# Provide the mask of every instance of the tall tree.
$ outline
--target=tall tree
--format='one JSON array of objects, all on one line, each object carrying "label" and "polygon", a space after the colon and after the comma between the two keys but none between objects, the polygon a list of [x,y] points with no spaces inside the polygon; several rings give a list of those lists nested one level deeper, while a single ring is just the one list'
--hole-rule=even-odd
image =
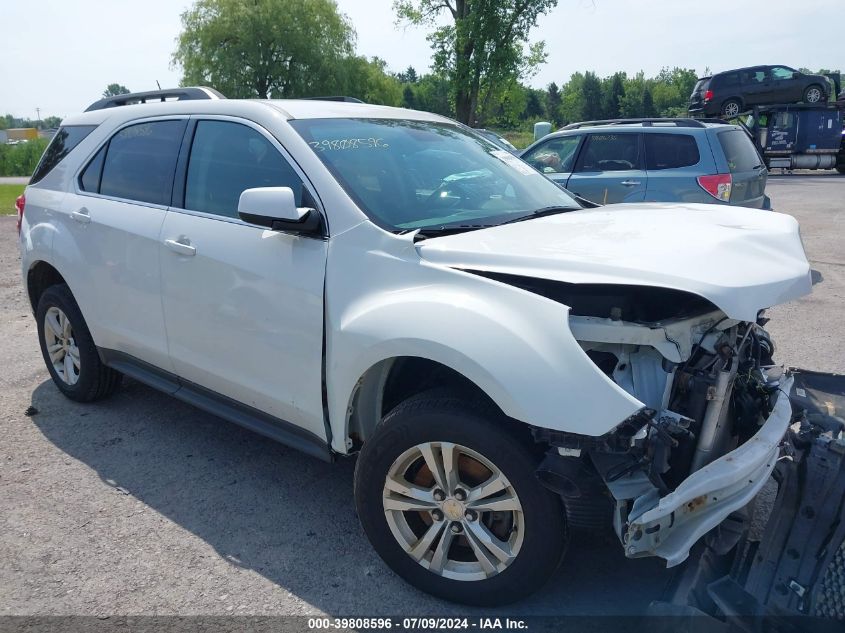
[{"label": "tall tree", "polygon": [[558,86],[554,81],[548,85],[546,92],[546,112],[548,117],[555,126],[560,126],[562,122],[561,113],[562,96]]},{"label": "tall tree", "polygon": [[647,85],[643,91],[642,102],[642,116],[646,118],[651,118],[656,116],[656,113],[653,99],[651,91]]},{"label": "tall tree", "polygon": [[582,98],[582,112],[581,116],[583,120],[596,120],[601,119],[603,115],[602,94],[602,86],[601,81],[594,72],[588,71],[584,74],[584,80],[581,88]]},{"label": "tall tree", "polygon": [[354,29],[346,17],[339,13],[335,0],[198,0],[194,5],[182,14],[182,28],[172,60],[183,69],[182,85],[209,85],[232,97],[287,97],[310,96],[335,92],[341,79],[340,61],[352,55],[355,37]]},{"label": "tall tree", "polygon": [[110,83],[102,93],[103,98],[107,98],[112,96],[116,96],[130,93],[130,90],[121,84],[115,83]]},{"label": "tall tree", "polygon": [[[548,12],[557,5],[557,0],[394,0],[394,7],[399,21],[433,28],[428,37],[434,51],[434,69],[449,78],[452,84],[456,116],[463,123],[472,124],[490,104],[494,95],[499,94],[516,79],[531,76],[545,59],[543,43],[539,42],[526,46],[530,30],[536,25],[538,17]],[[451,20],[444,26],[439,19],[445,13]]]},{"label": "tall tree", "polygon": [[413,66],[409,66],[405,71],[395,74],[398,80],[403,83],[416,83],[418,80],[418,76],[416,71]]},{"label": "tall tree", "polygon": [[621,104],[625,93],[623,80],[625,75],[622,72],[618,72],[604,82],[604,89],[603,116],[608,119],[614,119],[621,117]]}]

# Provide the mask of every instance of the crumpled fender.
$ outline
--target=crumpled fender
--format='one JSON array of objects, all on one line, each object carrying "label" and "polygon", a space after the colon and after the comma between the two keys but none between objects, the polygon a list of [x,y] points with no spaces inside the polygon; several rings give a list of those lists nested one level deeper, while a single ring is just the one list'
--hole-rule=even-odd
[{"label": "crumpled fender", "polygon": [[604,434],[644,405],[615,384],[592,363],[573,337],[567,323],[569,308],[545,298],[492,280],[421,260],[410,235],[405,238],[384,232],[368,222],[332,239],[329,250],[326,282],[328,403],[334,449],[345,453],[346,421],[356,384],[371,367],[384,360],[402,356],[422,357],[446,365],[478,385],[509,417],[540,427],[592,436]]}]

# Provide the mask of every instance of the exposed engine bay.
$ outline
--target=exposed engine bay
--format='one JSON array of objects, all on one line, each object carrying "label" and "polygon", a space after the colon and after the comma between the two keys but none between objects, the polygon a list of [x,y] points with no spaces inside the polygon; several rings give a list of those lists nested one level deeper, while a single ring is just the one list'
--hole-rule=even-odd
[{"label": "exposed engine bay", "polygon": [[[553,447],[538,470],[539,479],[562,496],[571,528],[595,529],[610,520],[629,557],[660,555],[672,566],[683,561],[694,541],[755,495],[775,465],[777,448],[791,418],[788,397],[779,398],[792,379],[772,361],[774,346],[765,328],[762,313],[754,323],[730,319],[718,310],[656,323],[638,323],[621,320],[622,310],[612,310],[610,317],[570,316],[570,328],[584,351],[606,376],[642,402],[646,406],[605,435],[594,437],[537,429],[534,436]],[[722,457],[727,465],[712,463]],[[737,464],[730,455],[737,449]]]}]

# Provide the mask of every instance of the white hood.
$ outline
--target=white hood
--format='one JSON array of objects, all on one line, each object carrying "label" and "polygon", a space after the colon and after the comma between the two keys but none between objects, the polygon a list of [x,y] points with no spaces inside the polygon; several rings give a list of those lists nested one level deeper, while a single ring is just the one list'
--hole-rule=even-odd
[{"label": "white hood", "polygon": [[617,284],[663,287],[686,291],[708,299],[731,318],[754,321],[759,310],[798,298],[811,292],[810,268],[800,240],[797,220],[786,214],[718,205],[640,203],[576,211],[442,237],[430,238],[417,244],[421,256],[430,262],[457,268],[502,273],[574,283]]}]

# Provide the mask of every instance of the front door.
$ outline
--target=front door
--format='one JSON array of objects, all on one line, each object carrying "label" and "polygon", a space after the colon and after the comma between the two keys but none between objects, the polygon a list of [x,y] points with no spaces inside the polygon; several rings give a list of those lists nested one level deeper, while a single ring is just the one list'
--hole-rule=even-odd
[{"label": "front door", "polygon": [[638,202],[644,200],[647,186],[647,173],[643,166],[641,134],[637,133],[614,131],[610,130],[588,134],[583,147],[579,152],[574,171],[568,181],[567,189],[579,196],[599,204],[605,204],[627,202]]},{"label": "front door", "polygon": [[169,211],[162,227],[160,252],[163,304],[170,356],[178,377],[305,429],[325,441],[322,401],[323,288],[327,248],[326,240],[276,232],[244,223],[236,215],[240,192],[252,187],[291,186],[301,206],[304,187],[302,179],[285,157],[279,144],[263,130],[248,122],[220,118],[197,120],[184,173],[184,191]]}]

